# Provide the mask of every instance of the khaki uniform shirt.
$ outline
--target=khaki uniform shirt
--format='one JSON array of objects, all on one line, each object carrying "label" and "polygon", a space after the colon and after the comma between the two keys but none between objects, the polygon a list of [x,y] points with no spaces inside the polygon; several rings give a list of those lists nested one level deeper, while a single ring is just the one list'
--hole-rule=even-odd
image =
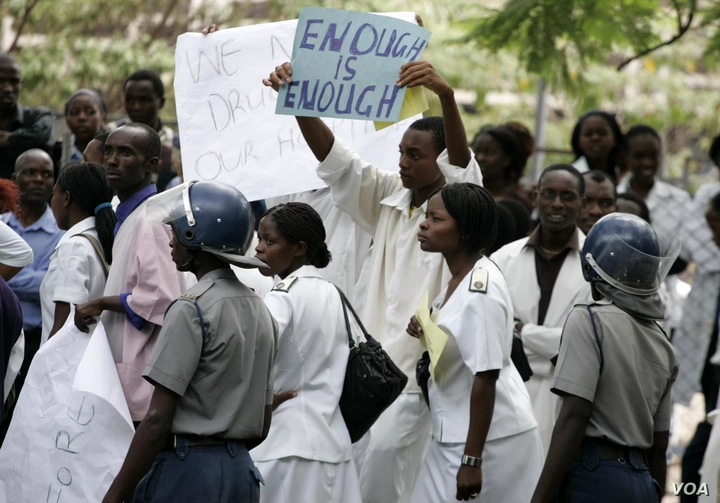
[{"label": "khaki uniform shirt", "polygon": [[625,446],[646,449],[653,445],[653,433],[657,431],[669,431],[672,408],[671,387],[678,373],[678,360],[674,349],[665,335],[654,321],[640,319],[631,316],[609,301],[605,300],[591,306],[602,347],[603,367],[600,371],[601,354],[587,307],[582,305],[576,306],[570,314],[564,327],[552,391],[566,393],[592,401],[593,407],[585,436],[604,439]]},{"label": "khaki uniform shirt", "polygon": [[[265,405],[273,404],[273,360],[278,333],[276,324],[262,299],[239,281],[230,269],[220,269],[208,273],[180,299],[169,308],[153,354],[144,372],[144,377],[152,383],[162,385],[181,396],[174,418],[172,432],[178,434],[214,435],[237,440],[261,437]],[[204,342],[197,309],[192,297],[201,310],[206,333]]]}]

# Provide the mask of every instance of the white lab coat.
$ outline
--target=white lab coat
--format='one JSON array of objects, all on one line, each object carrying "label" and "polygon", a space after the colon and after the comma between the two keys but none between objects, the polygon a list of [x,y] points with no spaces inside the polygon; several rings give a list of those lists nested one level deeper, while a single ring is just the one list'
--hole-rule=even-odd
[{"label": "white lab coat", "polygon": [[[312,266],[304,266],[277,284],[265,297],[265,302],[278,324],[279,336],[274,364],[274,393],[297,391],[297,396],[286,401],[273,412],[272,425],[267,439],[253,450],[252,456],[265,479],[267,489],[260,494],[263,502],[279,501],[290,487],[294,492],[299,501],[320,501],[313,498],[330,495],[330,502],[360,501],[360,492],[353,462],[350,437],[339,407],[349,353],[349,342],[340,297],[335,287],[322,278],[319,270]],[[327,464],[339,465],[331,470],[335,475],[330,488],[324,486],[330,481],[321,475],[328,470]]]},{"label": "white lab coat", "polygon": [[[422,353],[421,347],[408,337],[405,330],[410,319],[426,291],[433,299],[451,277],[442,255],[421,251],[417,237],[420,222],[424,220],[427,201],[410,213],[412,192],[403,187],[399,174],[384,172],[364,161],[336,138],[332,150],[317,169],[317,174],[330,187],[334,204],[349,215],[354,222],[373,236],[373,249],[369,259],[366,298],[358,300],[363,307],[360,314],[368,331],[378,339],[391,358],[409,378],[405,393],[420,394],[415,378],[415,366]],[[430,420],[428,410],[417,396],[399,399],[384,412],[369,433],[370,439],[358,461],[364,503],[405,502],[409,500],[429,438]],[[463,168],[451,165],[446,150],[437,158],[437,164],[447,183],[468,182],[482,185],[482,175],[473,154],[467,167]]]},{"label": "white lab coat", "polygon": [[[429,396],[433,422],[433,440],[411,498],[413,502],[430,503],[455,501],[456,478],[470,426],[470,401],[476,373],[499,369],[492,419],[482,454],[484,478],[479,501],[508,502],[528,501],[538,480],[542,465],[543,455],[530,400],[521,378],[510,357],[513,333],[513,314],[511,297],[501,272],[489,259],[483,257],[476,264],[476,268],[465,277],[444,305],[447,286],[433,302],[433,311],[438,314],[434,322],[449,335],[432,379],[429,384]],[[476,273],[482,277],[482,269],[488,272],[485,286],[476,286]],[[524,453],[521,460],[512,459],[516,452]]]},{"label": "white lab coat", "polygon": [[91,242],[80,234],[89,235],[99,240],[95,226],[95,217],[88,217],[72,227],[62,236],[50,260],[48,270],[40,286],[40,295],[42,318],[42,328],[41,345],[47,342],[49,334],[54,324],[55,308],[55,302],[62,302],[70,304],[71,310],[69,317],[74,317],[74,306],[102,297],[105,289],[106,277],[101,258]]},{"label": "white lab coat", "polygon": [[362,267],[370,249],[372,238],[369,233],[354,223],[349,215],[334,205],[329,188],[326,188],[284,196],[266,199],[268,208],[278,204],[290,202],[300,202],[308,204],[315,209],[322,219],[326,232],[326,244],[332,255],[332,259],[328,266],[320,270],[323,278],[341,288],[353,305],[355,300],[355,285],[359,278]]},{"label": "white lab coat", "polygon": [[[504,273],[513,302],[514,316],[524,325],[521,333],[526,354],[533,371],[533,376],[526,384],[531,398],[544,449],[547,454],[554,425],[557,396],[550,392],[554,368],[550,361],[558,352],[562,328],[567,317],[575,304],[592,302],[590,286],[583,278],[579,251],[569,251],[557,277],[543,325],[537,325],[540,294],[535,264],[535,248],[525,246],[529,238],[523,238],[501,248],[490,257]],[[585,240],[584,234],[578,230],[580,250]]]}]

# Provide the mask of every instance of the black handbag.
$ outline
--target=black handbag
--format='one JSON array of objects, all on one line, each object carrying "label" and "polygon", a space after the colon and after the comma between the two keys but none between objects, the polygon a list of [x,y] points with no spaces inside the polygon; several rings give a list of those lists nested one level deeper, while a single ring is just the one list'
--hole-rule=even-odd
[{"label": "black handbag", "polygon": [[[367,432],[384,410],[394,402],[406,386],[408,378],[393,362],[377,341],[369,335],[352,306],[342,291],[336,287],[341,297],[350,350],[341,398],[339,404],[342,415],[353,443],[357,441]],[[355,343],[352,333],[348,310],[352,313],[365,338],[365,342]]]}]

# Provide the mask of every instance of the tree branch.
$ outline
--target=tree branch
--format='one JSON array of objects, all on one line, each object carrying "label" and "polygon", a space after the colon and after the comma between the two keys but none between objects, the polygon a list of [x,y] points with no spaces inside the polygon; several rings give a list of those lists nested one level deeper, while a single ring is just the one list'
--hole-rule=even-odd
[{"label": "tree branch", "polygon": [[635,55],[625,60],[617,66],[617,70],[620,71],[631,62],[635,60],[643,57],[663,47],[670,45],[680,39],[689,29],[693,21],[696,8],[696,1],[692,2],[686,23],[683,25],[682,18],[682,14],[680,6],[676,0],[673,0],[672,2],[677,14],[678,26],[678,33],[670,39],[650,48],[646,49]]},{"label": "tree branch", "polygon": [[172,12],[178,4],[178,0],[171,0],[168,4],[168,6],[163,14],[162,19],[159,24],[154,27],[150,33],[150,44],[161,35]]},{"label": "tree branch", "polygon": [[10,46],[7,51],[9,53],[13,51],[17,48],[17,43],[28,20],[31,12],[35,7],[38,4],[39,0],[29,0],[24,7],[22,16],[16,30],[15,38]]}]

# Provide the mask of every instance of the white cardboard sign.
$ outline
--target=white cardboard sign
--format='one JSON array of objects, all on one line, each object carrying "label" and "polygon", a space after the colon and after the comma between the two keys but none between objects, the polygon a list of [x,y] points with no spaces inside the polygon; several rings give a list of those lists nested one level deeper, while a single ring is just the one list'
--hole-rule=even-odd
[{"label": "white cardboard sign", "polygon": [[[277,66],[290,60],[297,20],[222,30],[207,36],[197,33],[185,33],[177,39],[175,86],[178,122],[180,132],[184,179],[221,181],[236,186],[251,200],[291,194],[323,187],[324,183],[315,175],[317,161],[305,142],[294,118],[275,114],[277,93],[261,83]],[[366,160],[385,170],[397,170],[397,147],[407,127],[420,115],[376,132],[372,122],[341,119],[326,119],[327,123],[337,137],[357,151]],[[396,13],[392,16],[414,23],[414,13]]]}]

